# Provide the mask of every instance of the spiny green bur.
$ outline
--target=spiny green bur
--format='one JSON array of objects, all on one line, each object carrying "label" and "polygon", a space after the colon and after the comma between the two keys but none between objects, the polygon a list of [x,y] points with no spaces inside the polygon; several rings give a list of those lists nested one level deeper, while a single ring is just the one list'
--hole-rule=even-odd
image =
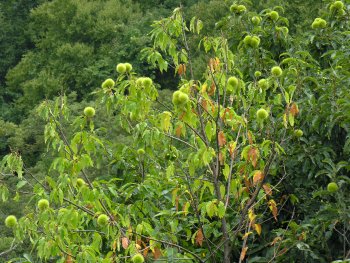
[{"label": "spiny green bur", "polygon": [[132,262],[135,263],[143,263],[144,261],[144,257],[139,253],[135,255],[132,257]]},{"label": "spiny green bur", "polygon": [[84,110],[84,115],[87,117],[92,118],[95,114],[95,110],[94,108],[89,106],[90,107],[86,107]]},{"label": "spiny green bur", "polygon": [[107,215],[106,214],[103,214],[99,215],[99,216],[97,220],[98,225],[103,226],[107,225],[109,219]]},{"label": "spiny green bur", "polygon": [[49,208],[49,201],[46,199],[42,199],[38,201],[38,205],[37,205],[39,210],[42,211],[43,211]]},{"label": "spiny green bur", "polygon": [[283,71],[282,70],[279,66],[275,66],[271,68],[271,73],[274,77],[278,77],[282,75]]},{"label": "spiny green bur", "polygon": [[268,116],[268,112],[264,109],[262,108],[258,110],[256,114],[258,119],[261,120],[263,120],[267,118]]},{"label": "spiny green bur", "polygon": [[123,63],[119,63],[116,67],[116,71],[121,74],[125,73],[126,71],[126,65]]},{"label": "spiny green bur", "polygon": [[103,89],[110,88],[114,87],[115,83],[113,79],[110,78],[106,80],[102,83],[102,87]]},{"label": "spiny green bur", "polygon": [[17,218],[13,215],[8,216],[5,220],[5,223],[6,227],[11,228],[15,227],[17,224]]}]

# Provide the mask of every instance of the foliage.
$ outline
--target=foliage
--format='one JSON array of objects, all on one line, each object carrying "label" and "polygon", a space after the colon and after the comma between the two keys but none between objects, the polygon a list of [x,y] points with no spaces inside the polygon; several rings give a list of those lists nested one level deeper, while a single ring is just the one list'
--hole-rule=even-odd
[{"label": "foliage", "polygon": [[[27,107],[46,97],[60,96],[52,100],[45,100],[19,125],[1,120],[2,152],[12,151],[0,162],[0,196],[3,202],[1,220],[12,214],[17,216],[18,223],[13,230],[13,240],[8,228],[2,246],[10,247],[9,252],[26,242],[32,245],[32,255],[19,253],[16,262],[52,261],[59,262],[129,262],[136,261],[201,262],[347,262],[350,253],[349,232],[350,149],[349,122],[349,6],[345,4],[342,12],[333,10],[331,1],[300,30],[297,25],[289,25],[296,19],[281,7],[267,8],[257,14],[252,8],[256,1],[231,3],[213,0],[207,4],[219,12],[206,16],[202,2],[188,8],[184,6],[174,9],[171,16],[154,22],[150,36],[154,44],[142,50],[141,55],[160,77],[151,81],[135,62],[131,71],[119,66],[118,73],[111,73],[118,62],[124,63],[127,52],[131,52],[129,62],[134,62],[138,55],[123,45],[129,38],[115,39],[111,14],[116,11],[112,1],[97,2],[64,0],[47,2],[32,12],[32,36],[38,48],[25,56],[17,67],[8,74],[8,84],[14,93],[23,93],[16,106],[27,112]],[[80,100],[95,88],[93,101],[78,103],[69,88],[74,86]],[[175,92],[160,89],[162,83],[178,82]],[[319,16],[327,22],[325,27],[311,27],[312,21]],[[125,17],[125,26],[135,20],[142,21],[140,13]],[[108,49],[114,41],[120,41],[116,53],[112,55]],[[44,209],[37,208],[38,201],[47,199],[50,205]],[[37,164],[44,140],[48,151]],[[43,138],[37,132],[43,120],[46,124]],[[36,31],[49,14],[49,19],[43,31]],[[127,14],[135,7],[128,2],[123,5]],[[340,187],[334,191],[326,189],[331,181]],[[302,8],[292,1],[285,10]],[[37,149],[37,154],[32,158],[27,157]],[[97,32],[96,22],[104,30]],[[72,72],[72,65],[80,70]],[[149,8],[147,1],[142,8]],[[87,73],[86,68],[95,67]],[[52,52],[46,60],[48,50]]]}]

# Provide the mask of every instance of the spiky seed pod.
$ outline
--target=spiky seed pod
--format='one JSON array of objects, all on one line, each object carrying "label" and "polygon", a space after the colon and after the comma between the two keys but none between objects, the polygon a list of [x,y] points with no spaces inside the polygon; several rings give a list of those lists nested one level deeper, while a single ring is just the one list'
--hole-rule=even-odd
[{"label": "spiky seed pod", "polygon": [[41,199],[40,201],[39,199],[37,206],[40,211],[43,211],[49,208],[49,201],[46,199]]},{"label": "spiky seed pod", "polygon": [[281,76],[283,72],[281,68],[279,66],[275,66],[271,68],[271,74],[275,77],[279,77]]},{"label": "spiky seed pod", "polygon": [[228,84],[233,87],[235,88],[236,87],[239,85],[239,80],[235,77],[230,77],[228,80]]},{"label": "spiky seed pod", "polygon": [[344,8],[344,5],[342,1],[336,1],[331,5],[335,6],[333,7],[339,10]]},{"label": "spiky seed pod", "polygon": [[144,155],[145,154],[145,150],[142,148],[141,148],[137,150],[137,154],[140,155]]},{"label": "spiky seed pod", "polygon": [[113,79],[109,78],[110,79],[106,79],[102,84],[102,88],[105,89],[114,87],[115,83]]},{"label": "spiky seed pod", "polygon": [[100,214],[97,220],[98,225],[103,226],[107,225],[108,221],[109,221],[109,217],[105,214],[101,214],[101,216]]},{"label": "spiky seed pod", "polygon": [[332,193],[336,192],[336,190],[337,192],[339,188],[338,185],[334,182],[332,182],[327,185],[327,190]]},{"label": "spiky seed pod", "polygon": [[256,114],[257,115],[257,119],[262,120],[266,119],[268,116],[268,112],[264,109],[262,108],[258,110]]},{"label": "spiky seed pod", "polygon": [[15,227],[17,224],[17,218],[13,215],[9,215],[11,216],[6,217],[5,222],[6,227],[11,228]]},{"label": "spiky seed pod", "polygon": [[298,129],[294,131],[294,135],[299,138],[303,136],[303,131],[300,129]]},{"label": "spiky seed pod", "polygon": [[250,46],[251,45],[252,37],[249,35],[245,36],[245,38],[243,40],[243,42],[246,46]]},{"label": "spiky seed pod", "polygon": [[258,16],[253,16],[251,20],[254,25],[259,25],[261,22],[261,18]]},{"label": "spiky seed pod", "polygon": [[273,21],[277,21],[279,18],[279,13],[275,11],[271,11],[269,14],[269,16]]},{"label": "spiky seed pod", "polygon": [[179,104],[184,105],[189,101],[189,96],[185,93],[181,92],[181,93],[178,98],[179,102]]},{"label": "spiky seed pod", "polygon": [[89,118],[90,118],[94,117],[95,113],[95,109],[94,108],[89,106],[90,107],[86,107],[84,110],[84,115]]},{"label": "spiky seed pod", "polygon": [[132,65],[129,63],[125,63],[126,71],[127,73],[128,71],[128,73],[132,71]]},{"label": "spiky seed pod", "polygon": [[116,67],[116,71],[121,74],[125,73],[126,71],[126,65],[123,63],[119,63]]},{"label": "spiky seed pod", "polygon": [[145,78],[143,78],[142,84],[144,85],[142,86],[149,87],[151,86],[153,82],[152,79],[151,79],[147,77]]},{"label": "spiky seed pod", "polygon": [[78,178],[76,183],[78,188],[80,188],[85,185],[85,181],[81,178]]},{"label": "spiky seed pod", "polygon": [[260,38],[258,36],[254,36],[251,38],[251,42],[250,44],[253,48],[257,48],[259,46],[260,42]]},{"label": "spiky seed pod", "polygon": [[144,263],[144,258],[142,254],[138,253],[139,254],[135,254],[132,258],[133,259],[131,259],[133,263]]},{"label": "spiky seed pod", "polygon": [[263,89],[267,89],[269,86],[268,80],[264,79],[260,79],[258,82],[258,86]]}]

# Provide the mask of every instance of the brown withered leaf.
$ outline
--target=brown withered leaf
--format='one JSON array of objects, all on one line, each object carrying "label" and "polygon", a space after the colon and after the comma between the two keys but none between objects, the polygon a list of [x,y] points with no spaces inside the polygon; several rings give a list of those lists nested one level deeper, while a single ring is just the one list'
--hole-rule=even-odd
[{"label": "brown withered leaf", "polygon": [[175,132],[176,136],[179,137],[181,136],[183,126],[181,125],[183,124],[180,124],[176,127]]},{"label": "brown withered leaf", "polygon": [[286,253],[288,249],[287,248],[283,248],[278,254],[278,258],[279,257]]},{"label": "brown withered leaf", "polygon": [[277,221],[277,217],[278,211],[276,202],[272,199],[268,202],[268,204],[270,209],[272,213],[275,220]]},{"label": "brown withered leaf", "polygon": [[258,155],[259,153],[257,148],[253,147],[251,147],[248,152],[248,161],[250,161],[255,169],[256,166],[258,161],[259,155]]},{"label": "brown withered leaf", "polygon": [[251,183],[247,176],[245,174],[244,178],[244,182],[245,186],[249,189],[251,187]]},{"label": "brown withered leaf", "polygon": [[213,96],[215,94],[216,88],[215,84],[213,83],[211,86],[209,92],[208,90],[208,95],[211,96]]},{"label": "brown withered leaf", "polygon": [[258,170],[260,171],[256,171],[253,176],[253,184],[255,185],[260,182],[264,179],[264,175],[262,171]]},{"label": "brown withered leaf", "polygon": [[73,263],[73,260],[71,256],[69,255],[68,254],[65,260],[65,263]]},{"label": "brown withered leaf", "polygon": [[155,260],[156,260],[162,256],[161,250],[157,247],[155,247],[153,252],[153,256]]},{"label": "brown withered leaf", "polygon": [[225,158],[222,152],[219,152],[219,159],[220,165],[224,165],[225,161]]},{"label": "brown withered leaf", "polygon": [[147,257],[149,251],[149,247],[146,247],[143,251],[143,256],[146,257]]},{"label": "brown withered leaf", "polygon": [[283,240],[282,239],[281,237],[275,237],[274,239],[270,244],[270,246],[273,246],[277,243]]},{"label": "brown withered leaf", "polygon": [[176,211],[180,211],[178,210],[179,208],[179,196],[176,196],[175,202],[176,210]]},{"label": "brown withered leaf", "polygon": [[215,70],[219,69],[220,60],[216,57],[217,58],[211,58],[209,61],[209,66],[212,72],[213,71],[217,71]]},{"label": "brown withered leaf", "polygon": [[271,196],[272,196],[272,191],[271,187],[267,184],[265,184],[262,186],[266,194],[266,195]]},{"label": "brown withered leaf", "polygon": [[208,101],[206,99],[202,99],[201,102],[202,107],[207,111],[208,111]]},{"label": "brown withered leaf", "polygon": [[179,76],[184,75],[186,74],[186,65],[184,64],[179,64],[178,69],[178,75],[181,75]]},{"label": "brown withered leaf", "polygon": [[218,134],[218,142],[220,147],[224,147],[222,146],[226,145],[226,140],[225,135],[223,131],[220,131]]},{"label": "brown withered leaf", "polygon": [[243,261],[246,255],[246,253],[248,249],[248,247],[246,246],[243,248],[242,249],[240,257],[240,260]]},{"label": "brown withered leaf", "polygon": [[199,229],[197,232],[195,240],[197,245],[202,246],[202,245],[204,238],[203,234],[202,229]]},{"label": "brown withered leaf", "polygon": [[292,105],[290,107],[290,112],[293,117],[297,115],[299,112],[299,111],[298,107],[296,103],[292,103]]},{"label": "brown withered leaf", "polygon": [[122,247],[125,249],[127,249],[129,245],[129,239],[126,237],[122,237],[121,239],[122,243]]}]

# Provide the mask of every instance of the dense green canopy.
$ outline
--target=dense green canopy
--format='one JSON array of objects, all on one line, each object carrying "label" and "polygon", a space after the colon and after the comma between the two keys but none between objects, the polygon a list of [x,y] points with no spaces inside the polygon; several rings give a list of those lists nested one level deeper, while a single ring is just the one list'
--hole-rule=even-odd
[{"label": "dense green canopy", "polygon": [[349,262],[350,258],[350,171],[350,49],[349,0],[335,1],[268,0],[222,1],[179,1],[85,0],[55,0],[19,1],[9,0],[0,4],[0,262]]}]

